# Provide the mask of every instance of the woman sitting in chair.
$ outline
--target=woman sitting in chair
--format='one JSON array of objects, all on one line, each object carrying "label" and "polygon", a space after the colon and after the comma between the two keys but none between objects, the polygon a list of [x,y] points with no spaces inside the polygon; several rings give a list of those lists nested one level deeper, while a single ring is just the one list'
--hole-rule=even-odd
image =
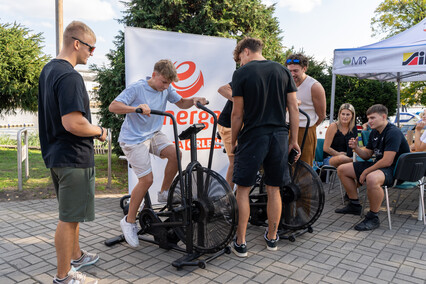
[{"label": "woman sitting in chair", "polygon": [[331,123],[326,132],[323,149],[324,155],[324,165],[329,165],[337,168],[340,164],[348,163],[353,161],[352,156],[353,156],[352,149],[348,145],[348,141],[352,138],[358,139],[357,128],[355,124],[355,109],[350,103],[343,103],[339,110],[337,122]]}]

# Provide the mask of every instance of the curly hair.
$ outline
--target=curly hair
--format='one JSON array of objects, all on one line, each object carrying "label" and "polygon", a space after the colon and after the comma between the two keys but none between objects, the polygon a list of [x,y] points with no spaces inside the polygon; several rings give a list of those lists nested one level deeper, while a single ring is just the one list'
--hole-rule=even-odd
[{"label": "curly hair", "polygon": [[307,69],[309,64],[309,60],[307,57],[300,53],[296,53],[298,54],[293,54],[287,57],[285,64],[287,66],[291,64],[297,64],[301,66],[302,67],[306,67]]}]

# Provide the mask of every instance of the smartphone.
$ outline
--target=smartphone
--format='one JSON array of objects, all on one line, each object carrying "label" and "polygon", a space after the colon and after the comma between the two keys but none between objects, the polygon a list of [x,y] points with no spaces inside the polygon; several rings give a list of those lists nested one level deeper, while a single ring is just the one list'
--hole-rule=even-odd
[{"label": "smartphone", "polygon": [[289,164],[293,164],[295,160],[295,157],[300,153],[297,150],[293,149],[292,149],[289,154],[288,157],[288,162]]}]

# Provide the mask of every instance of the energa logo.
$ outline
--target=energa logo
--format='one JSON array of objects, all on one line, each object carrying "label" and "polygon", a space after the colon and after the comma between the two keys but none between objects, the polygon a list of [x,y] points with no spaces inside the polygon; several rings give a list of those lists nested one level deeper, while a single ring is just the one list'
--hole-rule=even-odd
[{"label": "energa logo", "polygon": [[178,74],[179,82],[173,82],[172,85],[176,90],[178,94],[182,96],[183,98],[187,98],[192,96],[196,94],[204,85],[204,80],[202,71],[196,72],[197,68],[195,63],[191,61],[185,61],[176,66],[177,62],[173,63],[176,67]]}]

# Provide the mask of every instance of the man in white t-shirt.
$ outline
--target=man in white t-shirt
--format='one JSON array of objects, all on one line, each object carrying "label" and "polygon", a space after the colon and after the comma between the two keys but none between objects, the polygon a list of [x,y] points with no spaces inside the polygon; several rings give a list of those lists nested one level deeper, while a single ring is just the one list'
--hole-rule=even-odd
[{"label": "man in white t-shirt", "polygon": [[[296,94],[299,101],[301,101],[299,108],[308,114],[310,118],[310,122],[304,147],[300,159],[312,166],[315,156],[315,151],[317,142],[316,131],[316,127],[326,118],[326,100],[324,88],[322,86],[318,81],[306,74],[308,68],[309,60],[307,57],[301,54],[293,54],[288,57],[285,64],[291,73],[298,90]],[[299,121],[298,144],[302,147],[302,141],[306,126],[307,120],[305,116],[300,113],[299,116]]]}]

